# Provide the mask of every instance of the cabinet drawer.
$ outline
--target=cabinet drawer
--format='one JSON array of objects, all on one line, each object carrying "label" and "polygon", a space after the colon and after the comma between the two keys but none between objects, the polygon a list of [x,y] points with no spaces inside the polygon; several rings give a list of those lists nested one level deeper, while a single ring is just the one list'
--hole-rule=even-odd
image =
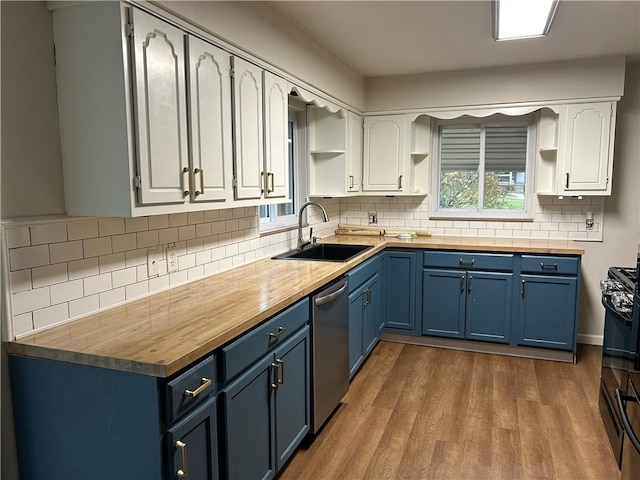
[{"label": "cabinet drawer", "polygon": [[219,355],[222,363],[222,382],[226,382],[244,370],[270,350],[287,339],[299,328],[308,322],[310,314],[308,297],[277,315],[222,349]]},{"label": "cabinet drawer", "polygon": [[475,253],[477,252],[446,252],[424,251],[424,266],[434,267],[455,268],[460,268],[468,270],[489,270],[512,271],[514,254]]},{"label": "cabinet drawer", "polygon": [[575,257],[547,256],[534,255],[523,255],[521,263],[521,272],[552,274],[560,274],[577,275],[579,270],[579,259]]},{"label": "cabinet drawer", "polygon": [[165,388],[166,408],[166,421],[169,424],[183,415],[193,407],[207,399],[211,393],[215,392],[216,385],[215,372],[215,356],[210,356],[166,384]]},{"label": "cabinet drawer", "polygon": [[365,282],[379,271],[380,261],[380,255],[376,255],[359,265],[355,267],[347,273],[349,280],[349,293],[353,292]]}]

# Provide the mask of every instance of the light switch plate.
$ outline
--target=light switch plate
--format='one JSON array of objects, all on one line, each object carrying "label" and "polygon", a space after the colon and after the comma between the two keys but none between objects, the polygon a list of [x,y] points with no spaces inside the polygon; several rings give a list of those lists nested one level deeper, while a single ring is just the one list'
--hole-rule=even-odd
[{"label": "light switch plate", "polygon": [[154,250],[148,250],[147,255],[148,277],[154,277],[160,275],[160,266],[161,254],[160,250],[156,249]]}]

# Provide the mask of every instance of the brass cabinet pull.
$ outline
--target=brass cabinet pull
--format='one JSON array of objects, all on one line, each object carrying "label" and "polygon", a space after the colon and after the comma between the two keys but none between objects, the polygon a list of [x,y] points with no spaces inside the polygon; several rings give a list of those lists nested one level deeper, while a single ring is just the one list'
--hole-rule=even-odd
[{"label": "brass cabinet pull", "polygon": [[271,179],[271,188],[269,189],[267,184],[267,193],[270,193],[275,191],[275,185],[274,174],[270,172],[271,173],[267,173],[267,180]]},{"label": "brass cabinet pull", "polygon": [[281,366],[281,374],[278,379],[278,384],[284,384],[285,380],[285,370],[284,361],[280,359],[277,359],[276,362],[276,366],[277,364],[280,368]]},{"label": "brass cabinet pull", "polygon": [[349,188],[354,188],[354,176],[352,175],[349,176],[350,181]]},{"label": "brass cabinet pull", "polygon": [[274,379],[270,386],[274,389],[277,389],[282,382],[280,381],[279,376],[279,367],[278,363],[273,363],[272,361],[271,365],[274,376]]},{"label": "brass cabinet pull", "polygon": [[402,189],[403,187],[403,175],[400,175],[399,178],[399,187],[397,188]]},{"label": "brass cabinet pull", "polygon": [[204,377],[202,377],[201,380],[201,384],[199,387],[192,391],[193,390],[185,390],[185,396],[188,396],[194,398],[204,391],[207,388],[212,385],[212,380]]},{"label": "brass cabinet pull", "polygon": [[[189,196],[189,195],[192,190],[192,178],[190,174],[190,168],[188,167],[183,167],[182,173],[183,175],[183,196]],[[184,177],[185,173],[187,175],[187,179],[185,182]],[[187,186],[188,184],[188,188],[187,190]]]},{"label": "brass cabinet pull", "polygon": [[276,333],[270,332],[269,335],[270,338],[275,339],[279,337],[284,333],[286,332],[286,328],[281,326],[278,327],[278,332]]},{"label": "brass cabinet pull", "polygon": [[565,188],[569,188],[569,175],[570,175],[568,171],[565,175],[566,175],[565,186]]},{"label": "brass cabinet pull", "polygon": [[267,190],[267,181],[266,172],[261,172],[261,193],[264,194]]},{"label": "brass cabinet pull", "polygon": [[197,196],[203,194],[204,194],[204,185],[203,170],[199,168],[195,168],[194,171],[194,176],[199,173],[200,181],[200,190],[196,190],[193,195]]},{"label": "brass cabinet pull", "polygon": [[177,469],[176,476],[180,478],[184,478],[188,476],[188,465],[187,448],[187,444],[179,440],[175,442],[175,446],[181,450],[182,458],[182,469]]}]

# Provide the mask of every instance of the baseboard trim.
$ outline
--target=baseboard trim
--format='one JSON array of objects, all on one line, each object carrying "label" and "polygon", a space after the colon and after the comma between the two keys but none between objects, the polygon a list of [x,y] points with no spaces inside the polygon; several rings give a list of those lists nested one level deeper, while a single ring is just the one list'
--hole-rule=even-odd
[{"label": "baseboard trim", "polygon": [[499,354],[519,357],[575,363],[576,358],[573,352],[527,347],[517,347],[506,345],[445,338],[424,336],[413,336],[384,333],[381,339],[387,341],[410,344],[452,349],[483,353]]}]

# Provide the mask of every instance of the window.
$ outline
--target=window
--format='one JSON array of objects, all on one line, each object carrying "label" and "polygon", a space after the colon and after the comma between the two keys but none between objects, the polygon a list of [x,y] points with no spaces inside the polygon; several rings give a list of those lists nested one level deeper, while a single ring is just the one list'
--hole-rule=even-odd
[{"label": "window", "polygon": [[289,196],[290,202],[259,206],[260,232],[279,230],[293,226],[297,226],[297,212],[300,198],[305,198],[304,186],[297,179],[305,178],[302,163],[298,159],[303,158],[304,146],[304,133],[302,129],[305,124],[305,105],[294,103],[290,102],[288,128],[288,156],[289,178]]},{"label": "window", "polygon": [[513,118],[496,115],[484,121],[457,120],[452,122],[442,122],[438,123],[436,174],[437,184],[434,189],[437,194],[437,203],[434,207],[434,216],[468,217],[473,218],[530,218],[530,204],[532,171],[531,164],[534,138],[532,116]]}]

